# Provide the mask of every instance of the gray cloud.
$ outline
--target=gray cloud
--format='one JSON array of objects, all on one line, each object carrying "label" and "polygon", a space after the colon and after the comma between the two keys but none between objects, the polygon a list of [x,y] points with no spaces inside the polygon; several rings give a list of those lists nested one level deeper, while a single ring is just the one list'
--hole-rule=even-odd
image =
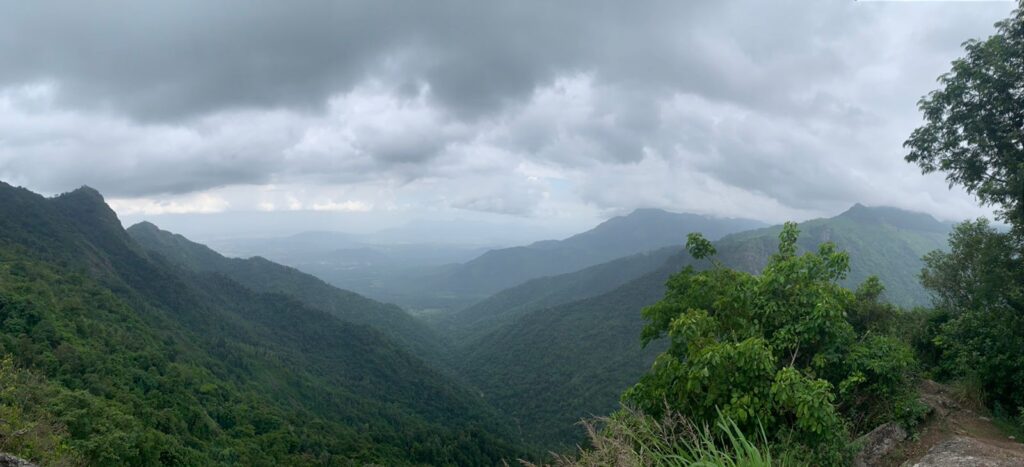
[{"label": "gray cloud", "polygon": [[[562,2],[390,1],[317,2],[300,5],[276,2],[117,2],[101,8],[80,2],[3,2],[0,34],[0,178],[53,193],[87,183],[119,198],[174,197],[241,186],[294,188],[264,205],[290,205],[289,196],[308,196],[308,203],[342,203],[357,195],[369,205],[420,206],[433,203],[456,208],[524,216],[619,210],[648,205],[768,218],[829,213],[857,201],[917,207],[948,216],[965,215],[970,200],[901,162],[901,142],[917,122],[914,101],[932,88],[963,40],[989,33],[992,22],[1007,15],[1013,3],[771,2],[624,2],[575,0]],[[223,206],[247,210],[246,196],[231,190]]]}]

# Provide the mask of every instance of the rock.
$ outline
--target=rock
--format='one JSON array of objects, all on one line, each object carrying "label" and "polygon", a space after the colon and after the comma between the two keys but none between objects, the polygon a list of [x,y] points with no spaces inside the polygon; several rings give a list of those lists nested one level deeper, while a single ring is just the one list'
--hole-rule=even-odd
[{"label": "rock", "polygon": [[901,442],[907,438],[907,433],[902,427],[895,423],[890,422],[879,426],[856,441],[862,446],[854,459],[854,467],[866,467],[880,465],[883,458],[888,453]]},{"label": "rock", "polygon": [[925,380],[922,384],[921,402],[925,404],[931,409],[931,413],[935,414],[940,418],[944,418],[953,410],[961,409],[959,404],[950,397],[947,390],[939,384],[929,380]]},{"label": "rock", "polygon": [[955,467],[966,466],[989,467],[1018,467],[1024,465],[1024,453],[991,445],[977,439],[958,436],[943,442],[931,448],[928,453],[921,460],[914,464],[914,467]]},{"label": "rock", "polygon": [[11,455],[4,453],[0,453],[0,467],[39,467],[27,461]]}]

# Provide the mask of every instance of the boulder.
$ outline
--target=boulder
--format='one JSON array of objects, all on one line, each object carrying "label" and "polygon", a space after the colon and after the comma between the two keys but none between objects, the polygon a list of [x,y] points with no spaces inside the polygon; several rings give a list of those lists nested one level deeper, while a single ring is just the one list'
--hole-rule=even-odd
[{"label": "boulder", "polygon": [[913,467],[955,467],[966,466],[989,467],[1019,467],[1024,465],[1024,453],[989,444],[974,438],[957,436],[932,447],[927,454],[916,463]]},{"label": "boulder", "polygon": [[880,426],[863,436],[857,440],[861,447],[854,459],[854,467],[867,467],[880,465],[883,458],[895,447],[900,443],[907,438],[908,434],[899,424],[891,422]]},{"label": "boulder", "polygon": [[37,467],[36,465],[27,461],[6,453],[0,453],[0,467]]}]

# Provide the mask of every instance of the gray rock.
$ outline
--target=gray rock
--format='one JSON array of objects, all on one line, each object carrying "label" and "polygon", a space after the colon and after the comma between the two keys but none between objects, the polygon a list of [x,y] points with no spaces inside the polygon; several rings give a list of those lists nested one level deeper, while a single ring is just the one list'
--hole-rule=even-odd
[{"label": "gray rock", "polygon": [[989,444],[974,438],[960,437],[954,437],[935,446],[919,461],[913,467],[955,467],[966,466],[989,467],[1019,467],[1024,465],[1024,453]]},{"label": "gray rock", "polygon": [[947,389],[935,382],[926,380],[922,384],[922,388],[921,401],[929,407],[930,413],[944,419],[951,411],[959,410],[960,406],[948,393]]},{"label": "gray rock", "polygon": [[883,458],[895,447],[900,443],[907,438],[908,434],[902,427],[895,423],[890,422],[880,426],[863,436],[856,441],[862,446],[854,459],[854,467],[867,467],[880,465]]},{"label": "gray rock", "polygon": [[4,453],[0,453],[0,467],[39,467],[34,464],[27,461],[11,455]]}]

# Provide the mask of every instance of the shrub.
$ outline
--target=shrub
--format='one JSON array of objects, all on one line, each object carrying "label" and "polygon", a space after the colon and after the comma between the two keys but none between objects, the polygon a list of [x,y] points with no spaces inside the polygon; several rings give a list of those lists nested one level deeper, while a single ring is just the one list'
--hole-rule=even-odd
[{"label": "shrub", "polygon": [[691,234],[686,246],[694,259],[711,261],[711,268],[698,272],[691,266],[671,278],[664,299],[642,311],[648,322],[641,337],[644,344],[666,336],[671,341],[668,350],[658,357],[650,370],[623,398],[655,418],[674,412],[683,413],[699,424],[715,423],[720,414],[732,421],[741,432],[754,433],[763,426],[776,446],[780,446],[794,459],[817,465],[841,465],[849,459],[849,430],[866,431],[876,424],[905,416],[909,426],[919,411],[912,405],[912,379],[917,366],[911,347],[898,339],[884,335],[898,325],[898,310],[878,300],[883,289],[877,279],[867,281],[855,295],[839,285],[849,268],[849,257],[829,243],[820,245],[817,251],[798,255],[796,242],[799,232],[794,223],[787,223],[780,234],[779,248],[759,276],[731,270],[712,259],[716,249],[698,234]]}]

